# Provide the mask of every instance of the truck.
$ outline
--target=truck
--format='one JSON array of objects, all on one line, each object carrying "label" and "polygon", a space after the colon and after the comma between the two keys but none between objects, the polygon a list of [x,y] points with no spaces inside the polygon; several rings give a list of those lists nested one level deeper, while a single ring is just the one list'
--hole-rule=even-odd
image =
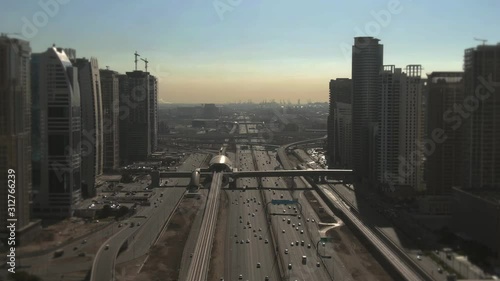
[{"label": "truck", "polygon": [[304,266],[307,262],[307,256],[302,256],[302,264],[304,264]]}]

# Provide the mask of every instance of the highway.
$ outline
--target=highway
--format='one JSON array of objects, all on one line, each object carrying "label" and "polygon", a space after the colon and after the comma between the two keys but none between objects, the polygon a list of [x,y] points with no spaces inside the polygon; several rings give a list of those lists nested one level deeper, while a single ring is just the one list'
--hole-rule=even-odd
[{"label": "highway", "polygon": [[223,176],[222,172],[214,172],[213,175],[212,182],[207,200],[201,228],[197,240],[193,257],[186,280],[189,281],[195,281],[206,280],[207,278],[210,261],[212,245],[216,228],[219,202],[219,198],[221,190],[222,176]]},{"label": "highway", "polygon": [[[279,280],[278,264],[276,262],[275,253],[272,242],[272,238],[268,228],[267,219],[263,210],[263,201],[258,191],[244,191],[239,190],[225,191],[230,202],[228,211],[227,228],[226,232],[228,236],[225,244],[226,254],[224,276],[225,280],[238,280],[241,273],[243,280],[263,280],[267,276],[272,280]],[[251,152],[250,150],[243,150],[237,145],[235,163],[239,169],[254,169],[254,164]],[[237,179],[237,187],[241,189],[244,185],[249,186],[255,186],[259,184],[255,178]],[[261,264],[261,268],[257,268],[257,263]]]},{"label": "highway", "polygon": [[[319,220],[317,216],[303,197],[302,192],[298,191],[291,192],[287,190],[282,192],[275,190],[270,191],[267,189],[273,186],[285,187],[291,183],[289,179],[286,182],[284,178],[262,178],[262,184],[264,192],[268,202],[273,199],[296,199],[301,205],[277,206],[269,205],[270,213],[277,214],[272,216],[273,226],[276,231],[279,240],[278,244],[283,261],[286,266],[286,276],[292,280],[331,280],[333,276],[337,280],[351,280],[348,274],[339,259],[335,259],[335,270],[327,270],[327,268],[333,268],[334,264],[332,260],[327,259],[323,260],[318,256],[316,246],[320,236],[320,231]],[[268,170],[280,166],[276,159],[276,153],[267,151],[262,147],[256,146],[253,148],[257,164],[260,169]],[[320,252],[328,256],[332,256],[331,247],[320,247]],[[304,187],[300,177],[295,177],[293,181],[292,185],[300,187]],[[307,256],[307,266],[302,265],[302,256]],[[292,264],[292,270],[288,270],[288,264]],[[285,249],[288,249],[289,254],[285,254]],[[301,241],[304,241],[304,246],[301,246]],[[299,240],[299,247],[295,244]],[[290,244],[295,241],[294,247]],[[290,218],[290,224],[288,224],[288,218]]]},{"label": "highway", "polygon": [[[99,249],[97,253],[92,266],[91,277],[91,281],[114,280],[116,263],[122,263],[146,254],[164,225],[168,218],[175,209],[175,207],[184,194],[188,179],[175,179],[169,184],[180,184],[184,186],[177,188],[155,188],[155,194],[151,198],[151,206],[141,208],[140,212],[132,218],[126,221],[127,225],[123,226],[118,233],[108,239]],[[197,167],[206,159],[206,155],[200,154],[194,154],[189,156],[179,169],[189,170],[192,166]],[[128,246],[126,251],[122,252],[118,258],[117,257],[119,250],[126,240],[128,240]],[[133,221],[135,226],[129,227]],[[163,191],[163,197],[159,196]],[[106,245],[109,245],[108,250]]]}]

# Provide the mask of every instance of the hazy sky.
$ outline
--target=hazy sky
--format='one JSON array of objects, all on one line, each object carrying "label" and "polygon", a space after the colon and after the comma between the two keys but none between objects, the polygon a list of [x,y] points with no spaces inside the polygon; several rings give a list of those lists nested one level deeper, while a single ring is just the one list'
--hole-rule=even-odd
[{"label": "hazy sky", "polygon": [[[0,0],[0,32],[20,32],[20,37],[30,40],[33,52],[41,52],[54,43],[58,46],[76,49],[78,57],[97,57],[101,68],[109,68],[123,73],[134,69],[134,51],[149,60],[148,70],[160,79],[160,99],[170,102],[233,102],[290,99],[293,103],[298,100],[327,101],[329,79],[351,76],[351,48],[354,36],[373,36],[379,38],[384,46],[384,64],[393,64],[403,68],[408,64],[422,64],[425,72],[462,70],[463,50],[480,44],[474,37],[487,39],[489,44],[500,43],[500,16],[500,0],[463,1],[459,0],[385,0],[381,1],[367,0],[344,1],[332,0],[141,0]],[[140,61],[137,68],[144,70],[144,63]]]}]

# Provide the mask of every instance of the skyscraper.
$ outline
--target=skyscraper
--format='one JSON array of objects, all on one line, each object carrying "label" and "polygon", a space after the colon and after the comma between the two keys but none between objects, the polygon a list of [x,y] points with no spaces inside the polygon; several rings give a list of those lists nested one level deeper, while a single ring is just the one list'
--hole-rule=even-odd
[{"label": "skyscraper", "polygon": [[119,92],[119,81],[117,72],[110,70],[100,70],[101,86],[102,95],[103,115],[103,171],[111,171],[119,169]]},{"label": "skyscraper", "polygon": [[417,190],[422,190],[422,167],[423,156],[418,146],[422,142],[421,127],[422,89],[420,65],[408,65],[405,72],[391,64],[383,67],[381,75],[381,95],[380,120],[377,144],[377,179],[379,183],[393,187],[402,186],[409,186]]},{"label": "skyscraper", "polygon": [[371,142],[373,142],[373,138],[371,135],[377,125],[379,118],[380,96],[380,73],[383,63],[383,45],[379,44],[379,39],[371,37],[356,37],[352,50],[352,81],[353,85],[352,100],[352,146],[353,168],[358,179],[365,178],[369,178],[372,168],[370,163],[374,162],[372,158],[375,154],[372,150],[374,146]]},{"label": "skyscraper", "polygon": [[75,204],[81,200],[81,124],[80,89],[78,81],[78,69],[72,65],[62,48],[58,48],[54,46],[41,53],[33,54],[31,59],[32,121],[32,141],[33,189],[33,213],[38,216],[54,218],[71,216]]},{"label": "skyscraper", "polygon": [[435,150],[426,157],[425,168],[425,178],[428,195],[450,195],[454,186],[460,186],[462,183],[462,142],[460,130],[454,130],[451,124],[442,117],[456,104],[461,104],[463,101],[463,93],[464,89],[463,72],[433,72],[428,74],[427,85],[428,92],[427,96],[426,125],[426,139],[433,139],[437,133],[443,132],[447,139],[443,143],[433,141]]},{"label": "skyscraper", "polygon": [[141,71],[134,71],[132,72],[127,72],[125,76],[119,75],[120,93],[120,157],[123,164],[131,163],[135,161],[144,161],[151,153],[150,93],[149,88],[149,73]]},{"label": "skyscraper", "polygon": [[330,168],[352,168],[352,108],[351,104],[352,92],[352,80],[347,78],[338,78],[335,80],[331,80],[329,86],[330,91],[329,96],[329,112],[327,128],[328,135],[327,144],[327,160]]},{"label": "skyscraper", "polygon": [[[0,234],[4,239],[8,230],[7,225],[9,185],[14,183],[15,189],[15,201],[17,224],[17,231],[21,230],[30,223],[30,211],[32,182],[31,149],[31,98],[30,75],[30,56],[31,50],[29,42],[0,35],[0,162],[0,171],[3,178],[0,183]],[[15,173],[7,173],[11,168]],[[12,183],[7,180],[14,180]]]},{"label": "skyscraper", "polygon": [[82,166],[81,170],[82,174],[82,195],[86,198],[96,196],[95,185],[95,178],[103,174],[103,135],[102,100],[100,74],[97,59],[92,57],[90,60],[83,58],[79,58],[74,61],[74,65],[78,68],[80,91],[81,103],[82,137],[81,143],[82,149]]},{"label": "skyscraper", "polygon": [[155,76],[149,75],[149,96],[150,110],[149,108],[150,114],[150,123],[151,129],[150,133],[151,145],[151,152],[155,152],[157,149],[158,126],[158,80]]},{"label": "skyscraper", "polygon": [[454,112],[464,112],[460,116],[456,114],[448,118],[456,128],[463,126],[463,135],[464,179],[463,188],[491,188],[500,189],[500,72],[500,43],[496,45],[484,45],[465,50],[464,65],[464,100]]}]

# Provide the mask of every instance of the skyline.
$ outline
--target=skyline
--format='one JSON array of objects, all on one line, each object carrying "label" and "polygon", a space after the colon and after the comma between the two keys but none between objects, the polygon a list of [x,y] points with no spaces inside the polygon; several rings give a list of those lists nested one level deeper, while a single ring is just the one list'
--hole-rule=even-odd
[{"label": "skyline", "polygon": [[[384,64],[404,67],[409,64],[422,64],[424,75],[436,71],[462,71],[464,50],[483,44],[474,37],[488,40],[487,44],[498,44],[500,37],[494,30],[500,25],[500,20],[495,13],[500,6],[498,1],[483,1],[480,6],[472,2],[393,1],[340,3],[286,1],[271,2],[259,1],[230,1],[226,0],[181,2],[152,0],[146,4],[126,1],[117,5],[92,1],[83,3],[69,0],[43,0],[29,2],[9,1],[0,13],[4,33],[22,33],[14,37],[30,41],[33,54],[43,52],[54,43],[59,47],[76,49],[77,57],[97,57],[100,69],[110,68],[121,73],[134,69],[134,51],[149,60],[148,70],[159,79],[159,100],[175,103],[220,103],[246,101],[307,99],[323,102],[328,101],[328,83],[331,78],[351,78],[351,58],[350,49],[356,36],[374,36],[384,45]],[[138,69],[143,71],[144,63],[139,60]]]}]

